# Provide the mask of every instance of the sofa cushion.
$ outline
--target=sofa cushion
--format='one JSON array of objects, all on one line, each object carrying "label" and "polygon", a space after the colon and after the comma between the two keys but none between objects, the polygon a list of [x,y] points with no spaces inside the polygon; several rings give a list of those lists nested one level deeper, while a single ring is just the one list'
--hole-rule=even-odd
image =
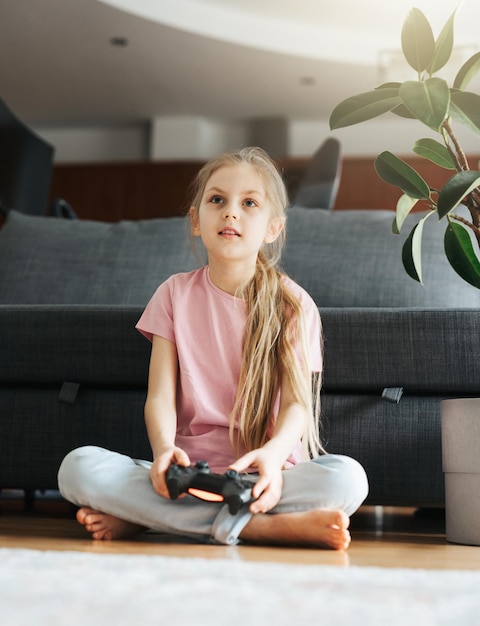
[{"label": "sofa cushion", "polygon": [[[187,220],[177,217],[113,223],[31,216],[11,211],[0,233],[0,304],[104,304],[145,305],[159,284],[172,274],[197,268],[205,259],[197,258],[190,245]],[[408,216],[401,237],[390,233],[394,212],[372,210],[325,211],[294,207],[288,210],[287,241],[282,261],[283,268],[312,295],[319,307],[416,307],[465,308],[480,307],[480,291],[462,281],[448,264],[443,251],[444,223],[432,218],[424,228],[423,245],[424,287],[408,277],[401,262],[401,248],[404,240],[419,218],[419,214]]]},{"label": "sofa cushion", "polygon": [[[405,394],[442,394],[456,395],[477,394],[480,377],[479,340],[477,331],[479,311],[470,309],[342,309],[320,308],[324,329],[325,371],[323,387],[327,393],[371,393],[380,397],[385,386],[403,388]],[[0,305],[0,384],[56,385],[59,391],[64,382],[101,386],[109,385],[146,387],[151,344],[134,328],[143,310],[140,306],[72,305]]]},{"label": "sofa cushion", "polygon": [[146,304],[158,285],[174,272],[192,270],[199,264],[189,244],[188,223],[181,217],[111,223],[32,216],[10,211],[5,224],[0,231],[0,303],[19,304]]},{"label": "sofa cushion", "polygon": [[480,360],[477,355],[480,349],[480,338],[477,331],[479,324],[480,311],[476,309],[382,309],[320,308],[324,331],[325,371],[323,388],[329,392],[367,392],[381,394],[385,387],[403,388],[406,394],[427,394],[440,393],[456,395],[469,394],[477,395],[480,377]]},{"label": "sofa cushion", "polygon": [[417,213],[409,215],[399,236],[391,233],[394,212],[385,210],[357,210],[325,211],[294,207],[288,212],[287,241],[282,261],[284,269],[311,294],[319,307],[480,307],[480,291],[464,282],[452,269],[445,257],[443,249],[443,238],[446,224],[433,216],[424,227],[422,263],[423,267],[423,286],[409,277],[404,270],[401,258],[402,245],[412,228],[422,216]]},{"label": "sofa cushion", "polygon": [[68,382],[96,386],[134,386],[146,387],[151,344],[134,328],[143,310],[142,306],[109,305],[0,305],[0,344],[1,348],[0,371],[0,384],[56,385],[59,391],[62,384]]}]

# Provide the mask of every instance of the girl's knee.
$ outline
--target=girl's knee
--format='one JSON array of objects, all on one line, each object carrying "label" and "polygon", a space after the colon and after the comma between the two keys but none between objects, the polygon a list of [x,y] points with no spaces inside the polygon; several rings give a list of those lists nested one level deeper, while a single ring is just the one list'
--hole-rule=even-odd
[{"label": "girl's knee", "polygon": [[312,462],[327,468],[331,471],[340,473],[343,475],[351,475],[362,479],[366,479],[366,474],[362,465],[352,457],[338,454],[328,454],[314,459]]},{"label": "girl's knee", "polygon": [[364,469],[359,463],[350,457],[339,455],[324,455],[310,462],[301,463],[283,472],[284,484],[281,501],[277,507],[277,511],[282,512],[305,510],[316,508],[341,509],[350,515],[361,505],[368,493],[368,483]]},{"label": "girl's knee", "polygon": [[94,446],[83,446],[70,451],[65,457],[62,462],[59,469],[59,476],[63,476],[65,473],[69,473],[74,469],[76,474],[91,463],[93,457],[97,457],[102,450],[101,448]]},{"label": "girl's knee", "polygon": [[331,472],[332,478],[336,476],[339,484],[351,494],[354,499],[358,502],[358,506],[366,499],[369,490],[368,479],[365,471],[362,465],[356,460],[349,456],[332,454],[319,457],[312,462],[327,468]]},{"label": "girl's knee", "polygon": [[94,446],[84,446],[75,449],[68,453],[63,460],[59,468],[57,479],[60,493],[67,499],[72,501],[73,493],[78,491],[78,489],[88,483],[88,479],[92,475],[94,460],[98,459],[98,455],[102,453],[104,449]]}]

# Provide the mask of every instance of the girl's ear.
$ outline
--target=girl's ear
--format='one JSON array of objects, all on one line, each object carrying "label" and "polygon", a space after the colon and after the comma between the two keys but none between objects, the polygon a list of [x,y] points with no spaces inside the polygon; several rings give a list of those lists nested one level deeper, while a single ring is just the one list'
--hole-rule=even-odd
[{"label": "girl's ear", "polygon": [[198,216],[198,211],[197,213],[195,206],[191,206],[189,212],[191,227],[191,229],[192,235],[196,236],[200,236],[200,226]]},{"label": "girl's ear", "polygon": [[278,237],[282,231],[284,227],[285,223],[285,219],[280,217],[271,219],[264,239],[264,243],[273,243]]}]

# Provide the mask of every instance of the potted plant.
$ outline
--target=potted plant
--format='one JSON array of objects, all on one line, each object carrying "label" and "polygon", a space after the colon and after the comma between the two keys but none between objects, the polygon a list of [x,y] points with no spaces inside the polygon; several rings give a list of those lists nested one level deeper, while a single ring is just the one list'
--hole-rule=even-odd
[{"label": "potted plant", "polygon": [[[436,39],[425,15],[418,8],[412,8],[405,20],[401,34],[402,50],[406,60],[417,74],[416,79],[400,83],[394,82],[383,84],[370,91],[348,98],[336,106],[330,117],[330,129],[337,129],[366,121],[388,112],[406,118],[417,120],[440,135],[440,139],[420,138],[412,148],[416,154],[429,160],[439,167],[456,171],[441,189],[433,188],[408,164],[387,150],[375,159],[375,169],[383,180],[400,188],[403,192],[397,204],[393,232],[398,234],[406,217],[419,202],[425,204],[427,211],[412,230],[405,242],[402,251],[402,259],[406,272],[415,280],[422,282],[421,257],[422,232],[425,223],[435,215],[446,222],[444,245],[446,257],[453,268],[464,280],[480,289],[480,171],[471,169],[453,129],[453,123],[460,123],[480,135],[480,96],[464,90],[480,68],[480,52],[473,55],[459,70],[451,88],[445,80],[435,75],[446,65],[452,54],[455,10]],[[462,203],[468,211],[459,212],[458,208]]]}]

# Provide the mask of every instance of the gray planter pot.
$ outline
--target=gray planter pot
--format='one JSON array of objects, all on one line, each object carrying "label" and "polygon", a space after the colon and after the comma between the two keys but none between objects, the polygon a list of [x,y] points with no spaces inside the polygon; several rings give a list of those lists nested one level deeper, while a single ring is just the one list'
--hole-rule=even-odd
[{"label": "gray planter pot", "polygon": [[443,401],[441,409],[442,427],[442,445],[443,467],[445,479],[446,534],[447,541],[455,543],[478,546],[480,542],[480,398],[458,398]]}]

